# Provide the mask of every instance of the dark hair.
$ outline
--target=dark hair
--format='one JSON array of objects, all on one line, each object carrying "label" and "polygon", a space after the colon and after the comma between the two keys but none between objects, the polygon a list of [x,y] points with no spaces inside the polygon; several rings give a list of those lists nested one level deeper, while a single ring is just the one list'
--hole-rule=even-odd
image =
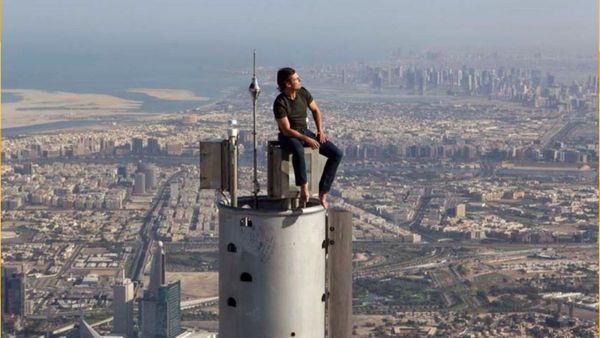
[{"label": "dark hair", "polygon": [[282,92],[285,88],[287,83],[292,75],[296,73],[296,71],[292,68],[288,67],[284,67],[284,68],[279,69],[277,73],[277,82],[279,91]]}]

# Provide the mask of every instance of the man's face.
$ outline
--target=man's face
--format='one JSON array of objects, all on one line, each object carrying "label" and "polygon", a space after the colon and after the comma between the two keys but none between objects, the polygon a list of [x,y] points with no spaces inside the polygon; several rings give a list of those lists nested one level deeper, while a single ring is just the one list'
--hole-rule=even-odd
[{"label": "man's face", "polygon": [[288,82],[288,86],[293,89],[295,90],[299,90],[300,89],[302,85],[300,76],[296,73],[294,73],[290,78]]}]

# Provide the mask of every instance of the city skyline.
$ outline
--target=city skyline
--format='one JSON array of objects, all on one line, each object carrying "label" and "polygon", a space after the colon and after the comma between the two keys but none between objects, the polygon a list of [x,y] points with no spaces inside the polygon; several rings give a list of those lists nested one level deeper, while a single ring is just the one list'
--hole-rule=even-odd
[{"label": "city skyline", "polygon": [[[333,263],[329,259],[342,240],[306,232],[309,218],[319,205],[300,206],[292,190],[274,194],[273,173],[281,169],[285,181],[290,169],[272,161],[278,129],[273,114],[277,68],[292,65],[322,110],[325,132],[343,153],[343,159],[328,199],[332,210],[342,211],[353,226],[344,234],[329,222],[328,231],[350,240],[345,291],[343,329],[357,338],[402,336],[469,337],[507,336],[598,337],[598,2],[436,0],[428,2],[382,0],[372,5],[357,1],[309,2],[176,0],[169,3],[108,0],[96,3],[32,1],[4,3],[2,97],[2,334],[16,338],[45,335],[208,338],[263,327],[286,335],[321,334],[323,325],[302,324],[293,317],[302,311],[320,318],[335,303],[319,274]],[[226,161],[208,161],[205,140],[221,146],[224,138],[236,146],[239,209],[230,190],[207,191],[205,168],[222,169]],[[256,103],[257,183],[262,207],[249,202],[254,191],[252,101],[248,94],[255,48],[261,93]],[[281,313],[280,321],[264,318],[258,313]],[[229,326],[231,318],[243,318],[244,325]],[[301,214],[278,221],[279,212]],[[319,163],[311,157],[311,178]],[[295,293],[287,298],[280,293],[293,287]],[[278,275],[283,261],[289,273]]]},{"label": "city skyline", "polygon": [[287,65],[309,66],[393,59],[399,52],[406,56],[412,51],[423,51],[533,56],[536,52],[545,55],[595,59],[597,51],[597,3],[590,1],[571,2],[530,0],[526,5],[517,1],[480,2],[438,1],[431,3],[384,1],[375,6],[360,2],[307,3],[286,12],[286,6],[267,1],[254,4],[238,1],[198,3],[191,1],[179,1],[166,8],[155,2],[147,2],[142,5],[132,1],[83,4],[63,0],[50,3],[41,1],[4,3],[3,58],[2,89],[37,89],[100,93],[111,93],[139,87],[188,89],[202,96],[216,96],[213,86],[224,87],[232,84],[214,72],[233,69],[237,72],[247,69],[252,49],[258,50],[259,66],[281,67]]}]

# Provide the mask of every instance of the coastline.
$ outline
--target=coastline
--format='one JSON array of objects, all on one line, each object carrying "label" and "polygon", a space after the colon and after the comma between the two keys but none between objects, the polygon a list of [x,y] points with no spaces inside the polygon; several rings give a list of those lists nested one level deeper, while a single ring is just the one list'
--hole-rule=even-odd
[{"label": "coastline", "polygon": [[[156,89],[133,99],[99,93],[78,93],[62,91],[50,91],[30,89],[3,89],[2,94],[20,98],[2,103],[2,131],[5,136],[10,136],[61,129],[78,126],[90,126],[104,122],[116,122],[133,117],[162,114],[167,112],[145,111],[144,105],[162,103],[161,108],[172,108],[176,112],[181,105],[197,105],[204,106],[210,104],[211,98],[200,96],[193,96],[192,91],[176,89]],[[148,95],[158,93],[158,95]]]}]

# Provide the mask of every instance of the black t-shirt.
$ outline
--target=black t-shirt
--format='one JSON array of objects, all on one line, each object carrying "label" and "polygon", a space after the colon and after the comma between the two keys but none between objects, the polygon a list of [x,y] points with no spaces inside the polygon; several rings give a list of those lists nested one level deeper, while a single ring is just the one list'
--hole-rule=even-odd
[{"label": "black t-shirt", "polygon": [[308,129],[307,118],[307,111],[308,105],[314,100],[308,90],[302,87],[297,92],[295,99],[293,100],[283,93],[279,94],[275,100],[273,106],[274,115],[276,119],[279,119],[287,116],[290,124],[291,129],[300,130],[301,128]]}]

